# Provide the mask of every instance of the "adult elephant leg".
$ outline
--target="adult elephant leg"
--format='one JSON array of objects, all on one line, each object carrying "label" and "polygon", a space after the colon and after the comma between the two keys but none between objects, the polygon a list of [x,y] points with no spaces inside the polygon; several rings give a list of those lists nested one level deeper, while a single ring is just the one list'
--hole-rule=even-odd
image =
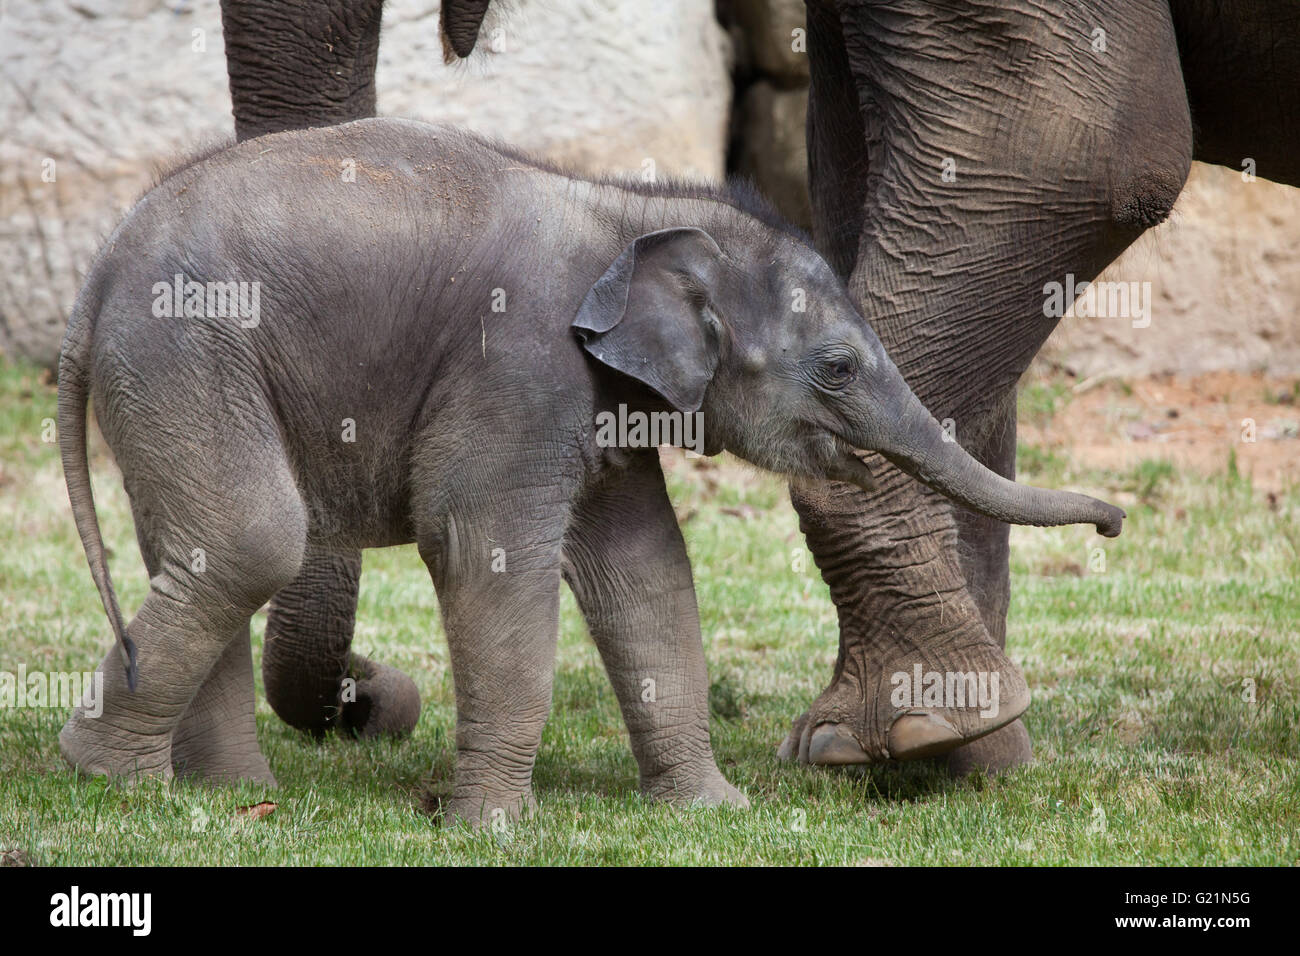
[{"label": "adult elephant leg", "polygon": [[[1006,400],[1054,323],[1044,307],[1049,284],[1091,279],[1145,229],[1166,216],[1187,175],[1191,153],[1190,123],[1167,6],[1157,0],[1137,0],[1105,10],[1106,34],[1114,40],[1102,55],[1088,41],[1096,25],[1090,9],[1016,1],[958,8],[925,0],[891,0],[862,4],[809,0],[808,38],[811,74],[808,140],[814,234],[825,257],[848,278],[851,292],[910,386],[938,419],[953,418],[960,441],[991,464],[998,455],[981,445],[981,429],[1008,415]],[[797,724],[782,751],[816,762],[867,762],[889,755],[935,755],[942,749],[940,728],[921,726],[923,745],[903,749],[878,740],[888,691],[879,682],[908,659],[944,674],[984,660],[1023,681],[1003,654],[1006,532],[966,518],[960,531],[951,508],[878,461],[879,492],[869,495],[838,487],[793,495],[806,536],[840,613],[841,647],[833,683]],[[1029,752],[1017,729],[970,750],[953,768],[1010,762]],[[948,737],[948,751],[978,736]],[[976,548],[959,558],[959,540]]]},{"label": "adult elephant leg", "polygon": [[421,702],[414,683],[399,671],[351,652],[362,557],[357,549],[333,549],[309,542],[300,575],[272,599],[266,630],[262,669],[267,698],[278,716],[293,727],[317,734],[339,727],[363,737],[409,734],[418,720]]},{"label": "adult elephant leg", "polygon": [[383,0],[221,0],[222,22],[236,135],[239,140],[283,130],[332,125],[374,115],[376,106],[375,79]]},{"label": "adult elephant leg", "polygon": [[[810,550],[829,588],[838,613],[841,646],[831,684],[795,724],[780,751],[781,756],[824,765],[934,756],[1004,726],[1028,707],[1028,691],[1021,673],[988,636],[977,603],[971,598],[957,553],[957,537],[947,502],[900,473],[881,465],[876,493],[868,502],[858,489],[841,484],[793,488],[792,499]],[[991,693],[983,707],[953,707],[913,694],[918,682],[936,674],[974,673]]]},{"label": "adult elephant leg", "polygon": [[[968,586],[979,607],[984,626],[992,640],[1005,650],[1007,615],[1010,599],[1009,554],[1010,525],[965,509],[956,508],[960,559]],[[1018,719],[988,735],[955,749],[947,755],[947,768],[956,777],[977,771],[995,772],[1031,762],[1033,754],[1032,742],[1022,720]],[[977,434],[967,450],[993,471],[1012,480],[1015,476],[1016,432],[1016,397],[1013,390],[1004,397],[1002,409]]]},{"label": "adult elephant leg", "polygon": [[[239,140],[283,130],[340,124],[376,114],[375,76],[384,0],[221,0],[222,23],[236,133]],[[446,61],[470,55],[491,0],[443,0],[440,12],[440,32]]]},{"label": "adult elephant leg", "polygon": [[[852,763],[899,755],[920,756],[960,744],[944,721],[904,720],[881,682],[897,673],[964,670],[999,674],[999,689],[1007,694],[998,711],[1014,718],[1027,704],[1027,690],[1020,674],[988,635],[983,612],[967,590],[965,570],[956,557],[957,536],[948,504],[881,461],[876,471],[881,490],[872,497],[846,485],[792,489],[792,499],[808,542],[837,607],[841,644],[832,681],[810,710],[796,720],[780,751],[783,756],[816,762]],[[867,214],[870,167],[865,114],[839,14],[830,3],[809,3],[807,23],[811,69],[808,138],[815,234],[820,252],[848,280],[859,256]],[[1007,723],[995,718],[988,731]]]},{"label": "adult elephant leg", "polygon": [[[976,769],[1000,770],[1026,762],[1033,757],[1028,735],[1018,717],[1029,701],[1021,671],[1005,656],[1006,614],[1009,601],[1009,525],[954,507],[955,528],[926,533],[927,524],[948,520],[946,503],[934,498],[931,511],[912,498],[913,489],[904,484],[890,491],[864,515],[862,497],[837,488],[824,498],[797,488],[792,495],[805,534],[839,611],[841,647],[832,684],[794,725],[781,754],[814,763],[859,763],[873,754],[864,744],[884,733],[887,754],[903,759],[947,751],[947,766],[961,776]],[[940,721],[904,721],[880,680],[913,673],[919,665],[923,674],[975,674],[978,681],[996,673],[1001,694],[994,713],[974,727],[991,731],[963,745],[951,729],[971,724],[927,707]],[[1013,390],[1004,397],[1002,413],[985,419],[962,444],[986,465],[1009,478],[1014,474],[1015,395]],[[930,594],[910,601],[905,595],[929,586]]]}]

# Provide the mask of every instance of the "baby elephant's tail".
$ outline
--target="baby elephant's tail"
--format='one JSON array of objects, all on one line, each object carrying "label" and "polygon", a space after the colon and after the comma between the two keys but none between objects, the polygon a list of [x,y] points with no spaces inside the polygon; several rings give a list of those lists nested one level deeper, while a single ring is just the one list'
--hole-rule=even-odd
[{"label": "baby elephant's tail", "polygon": [[87,453],[86,412],[89,394],[89,355],[92,336],[92,318],[87,301],[96,298],[92,291],[93,284],[88,282],[78,299],[69,321],[61,352],[58,376],[57,430],[65,479],[76,525],[94,580],[122,653],[129,688],[134,692],[137,681],[137,661],[135,645],[129,636],[119,608],[106,561],[104,547],[93,498]]}]

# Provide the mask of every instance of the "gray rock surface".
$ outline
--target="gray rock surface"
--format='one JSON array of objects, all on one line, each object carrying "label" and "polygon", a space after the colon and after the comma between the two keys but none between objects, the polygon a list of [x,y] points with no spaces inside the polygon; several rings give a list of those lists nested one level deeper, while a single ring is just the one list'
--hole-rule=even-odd
[{"label": "gray rock surface", "polygon": [[806,229],[811,227],[805,130],[807,107],[807,88],[781,89],[764,80],[752,84],[746,92],[741,105],[740,131],[741,143],[737,160],[737,172],[750,178],[787,218]]},{"label": "gray rock surface", "polygon": [[0,349],[17,351],[47,363],[54,361],[66,318],[87,264],[122,213],[147,186],[156,164],[199,141],[227,134],[231,128],[219,15],[215,0],[192,4],[151,0],[78,0],[74,3],[6,0],[0,36],[0,176]]}]

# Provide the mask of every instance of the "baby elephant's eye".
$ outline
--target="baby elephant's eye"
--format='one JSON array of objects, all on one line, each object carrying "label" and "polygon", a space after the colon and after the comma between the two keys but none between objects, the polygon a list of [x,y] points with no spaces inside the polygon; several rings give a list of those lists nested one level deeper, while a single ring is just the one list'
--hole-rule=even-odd
[{"label": "baby elephant's eye", "polygon": [[843,355],[837,355],[827,359],[821,366],[821,384],[825,387],[833,389],[843,388],[853,380],[856,372],[856,364],[850,357]]}]

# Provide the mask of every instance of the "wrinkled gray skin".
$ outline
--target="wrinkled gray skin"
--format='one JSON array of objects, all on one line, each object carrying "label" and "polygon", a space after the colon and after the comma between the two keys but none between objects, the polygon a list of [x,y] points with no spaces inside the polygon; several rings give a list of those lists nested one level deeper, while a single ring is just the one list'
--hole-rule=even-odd
[{"label": "wrinkled gray skin", "polygon": [[[971,508],[1031,525],[1088,522],[1117,535],[1124,513],[1091,497],[1019,486],[986,472],[954,444],[908,389],[827,264],[761,206],[699,187],[607,185],[575,180],[453,130],[397,120],[368,121],[258,138],[181,169],[148,193],[110,238],[89,274],[70,321],[59,372],[59,436],[75,519],[123,654],[138,661],[138,687],[115,649],[104,661],[103,716],[75,712],[59,737],[64,755],[82,771],[126,777],[155,773],[274,782],[255,739],[248,619],[264,602],[301,579],[309,558],[416,541],[438,592],[456,684],[458,761],[450,815],[474,822],[517,813],[531,802],[531,771],[550,703],[560,580],[572,587],[616,689],[646,793],[678,803],[746,803],[717,770],[709,743],[707,683],[690,569],[654,450],[598,447],[595,415],[606,410],[702,412],[707,454],[725,450],[795,478],[872,483],[859,449],[873,449]],[[88,397],[123,474],[151,587],[130,628],[122,628],[91,499],[84,438]],[[194,282],[260,281],[260,314],[249,329],[234,318],[157,318],[154,287],[179,273]],[[1023,680],[1003,679],[998,717],[955,711],[956,732],[974,736],[1015,718],[1028,702]],[[340,174],[353,161],[355,183]]]},{"label": "wrinkled gray skin", "polygon": [[[376,107],[375,79],[383,0],[221,0],[223,33],[236,135],[241,140],[277,131],[341,123],[374,115]],[[407,734],[417,723],[421,704],[414,683],[399,671],[350,652],[361,565],[359,549],[307,554],[300,579],[277,595],[270,609],[262,667],[267,696],[277,714],[289,724],[317,735],[337,727],[365,737]],[[472,52],[490,0],[445,0],[440,4],[439,30],[447,60]],[[346,676],[356,682],[344,691]]]},{"label": "wrinkled gray skin", "polygon": [[[957,438],[983,465],[1013,478],[1016,446],[1015,385],[1056,323],[1042,315],[1046,282],[1089,281],[1145,230],[1168,216],[1194,158],[1239,169],[1249,156],[1263,178],[1300,185],[1300,26],[1294,2],[1118,0],[808,0],[808,49],[811,71],[808,130],[814,233],[819,250],[848,282],[851,295],[918,396],[937,418],[955,420]],[[816,763],[859,763],[895,756],[878,702],[890,689],[883,676],[921,662],[938,671],[1014,668],[1003,654],[1009,597],[1008,526],[945,501],[875,459],[879,488],[871,494],[846,484],[791,492],[806,538],[838,609],[841,643],[832,683],[794,725],[781,753]],[[1029,736],[1020,722],[952,752],[947,765],[956,773],[1013,766],[1032,758]],[[1171,333],[1156,310],[1151,329],[1134,330],[1135,341]],[[946,157],[957,163],[954,183],[941,176]],[[1106,52],[1093,49],[1097,28],[1105,30]]]}]

